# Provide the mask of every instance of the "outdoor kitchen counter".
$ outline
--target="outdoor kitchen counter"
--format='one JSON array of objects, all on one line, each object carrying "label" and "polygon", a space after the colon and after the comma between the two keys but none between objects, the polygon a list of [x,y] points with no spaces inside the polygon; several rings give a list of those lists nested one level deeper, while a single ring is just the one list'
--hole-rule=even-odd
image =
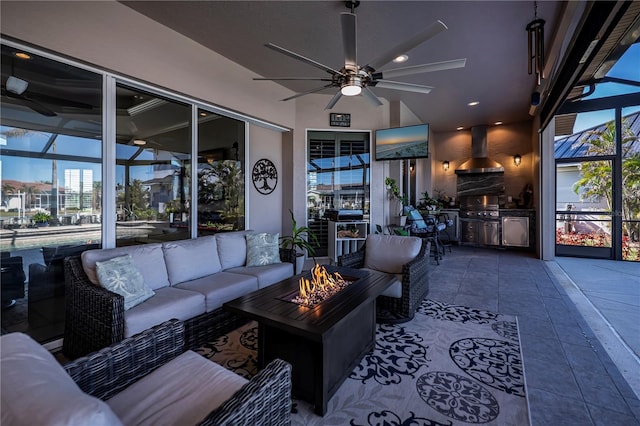
[{"label": "outdoor kitchen counter", "polygon": [[532,250],[535,249],[536,221],[536,209],[514,208],[504,209],[506,208],[499,208],[499,216],[502,220],[501,229],[501,246],[507,248],[515,248],[505,241],[507,234],[505,228],[505,218],[521,218],[528,217],[528,247],[520,247]]}]

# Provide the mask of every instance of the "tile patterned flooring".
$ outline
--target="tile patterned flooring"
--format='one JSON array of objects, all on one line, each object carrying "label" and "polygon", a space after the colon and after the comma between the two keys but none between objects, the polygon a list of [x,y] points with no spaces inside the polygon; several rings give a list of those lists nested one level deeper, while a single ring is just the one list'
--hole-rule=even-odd
[{"label": "tile patterned flooring", "polygon": [[485,309],[518,316],[531,422],[533,426],[544,425],[640,425],[640,402],[583,317],[556,278],[543,261],[526,252],[462,247],[453,247],[452,253],[447,252],[439,266],[432,262],[429,298],[440,301]]}]

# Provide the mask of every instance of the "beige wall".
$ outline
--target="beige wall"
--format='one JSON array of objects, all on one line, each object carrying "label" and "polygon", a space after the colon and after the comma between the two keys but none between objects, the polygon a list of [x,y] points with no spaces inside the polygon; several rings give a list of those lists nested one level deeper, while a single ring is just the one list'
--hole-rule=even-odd
[{"label": "beige wall", "polygon": [[[281,213],[283,202],[283,177],[282,133],[266,129],[252,124],[249,130],[249,137],[252,142],[249,152],[249,159],[246,166],[246,172],[249,177],[246,190],[248,201],[248,228],[263,232],[277,233],[282,231]],[[274,163],[278,172],[278,182],[273,192],[265,195],[258,192],[252,183],[251,174],[254,164],[263,157]],[[284,227],[285,234],[289,227]]]},{"label": "beige wall", "polygon": [[[487,144],[488,156],[499,163],[504,167],[505,185],[505,194],[517,198],[527,182],[534,184],[534,168],[537,164],[537,159],[532,140],[532,121],[489,127],[487,133]],[[432,191],[441,190],[451,197],[456,195],[456,179],[455,169],[471,157],[471,130],[463,130],[462,131],[437,133],[433,134],[432,154],[433,176]],[[518,167],[514,166],[513,159],[514,154],[521,154],[523,163]],[[450,161],[450,169],[445,172],[442,167],[442,161]]]}]

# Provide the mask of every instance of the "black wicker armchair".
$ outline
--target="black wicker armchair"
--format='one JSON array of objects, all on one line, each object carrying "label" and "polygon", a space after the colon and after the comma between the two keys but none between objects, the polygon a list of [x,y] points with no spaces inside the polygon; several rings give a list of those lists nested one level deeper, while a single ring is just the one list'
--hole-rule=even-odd
[{"label": "black wicker armchair", "polygon": [[[101,350],[68,363],[62,366],[84,392],[100,399],[106,400],[159,367],[175,358],[183,352],[185,337],[184,323],[177,320],[171,320]],[[200,424],[205,425],[290,425],[291,407],[291,365],[276,358],[224,403],[209,414]]]},{"label": "black wicker armchair", "polygon": [[[76,358],[123,340],[125,336],[124,301],[123,296],[109,291],[90,282],[83,268],[80,256],[71,256],[64,259],[66,296],[65,301],[65,326],[63,344],[63,353],[71,359]],[[185,321],[185,349],[194,349],[248,322],[246,318],[219,308]],[[280,249],[281,261],[295,264],[295,250]]]},{"label": "black wicker armchair", "polygon": [[[423,239],[419,254],[411,261],[403,265],[402,270],[402,294],[400,298],[393,297],[382,295],[377,297],[376,301],[377,317],[377,321],[383,323],[399,323],[408,321],[413,319],[416,310],[421,301],[426,297],[429,289],[429,255],[431,243]],[[338,261],[338,265],[352,268],[363,268],[365,264],[366,250],[366,242],[361,249],[353,253],[347,254],[339,257]]]}]

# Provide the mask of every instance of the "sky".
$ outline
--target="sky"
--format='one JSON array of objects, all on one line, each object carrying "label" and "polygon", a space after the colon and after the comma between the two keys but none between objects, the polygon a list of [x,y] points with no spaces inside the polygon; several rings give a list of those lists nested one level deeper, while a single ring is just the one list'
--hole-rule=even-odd
[{"label": "sky", "polygon": [[[606,76],[637,81],[640,81],[640,43],[636,43],[632,45],[611,69]],[[606,110],[587,113],[581,113],[577,115],[576,121],[574,127],[574,134],[614,119],[614,110]],[[640,87],[611,83],[597,85],[594,93],[583,99],[593,99],[624,94],[636,92],[640,92]],[[623,116],[640,110],[640,106],[625,108],[623,111]]]}]

